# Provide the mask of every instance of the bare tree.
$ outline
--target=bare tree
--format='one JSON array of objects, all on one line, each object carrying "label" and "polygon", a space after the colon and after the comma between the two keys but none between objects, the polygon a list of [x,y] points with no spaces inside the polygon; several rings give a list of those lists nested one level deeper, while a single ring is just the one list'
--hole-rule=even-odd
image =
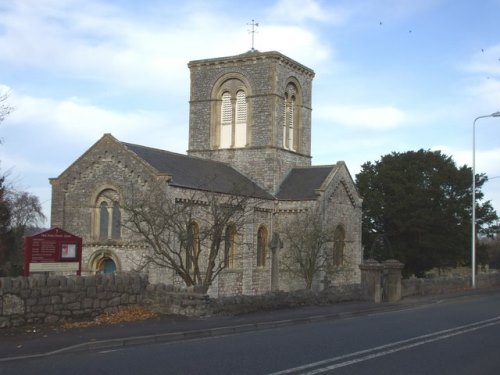
[{"label": "bare tree", "polygon": [[3,236],[3,250],[2,259],[0,259],[0,273],[16,276],[20,274],[22,269],[23,249],[23,237],[43,223],[45,219],[40,202],[38,197],[27,192],[10,189],[4,191],[5,204],[7,205],[9,216],[8,226]]},{"label": "bare tree", "polygon": [[0,123],[3,121],[6,116],[12,112],[14,108],[13,107],[6,104],[9,94],[8,92],[2,92],[4,93],[0,93]]},{"label": "bare tree", "polygon": [[297,215],[282,229],[285,242],[283,254],[283,266],[285,270],[299,277],[303,278],[307,289],[311,289],[314,278],[320,272],[328,270],[331,262],[331,255],[328,250],[331,246],[334,240],[334,233],[332,229],[325,226],[322,216],[319,211],[314,209],[303,212],[299,215]]},{"label": "bare tree", "polygon": [[209,191],[193,191],[189,193],[184,192],[182,197],[173,195],[172,188],[165,182],[153,182],[140,192],[133,188],[129,192],[128,196],[121,205],[125,215],[122,225],[148,245],[152,251],[144,256],[144,264],[151,264],[173,270],[184,282],[187,286],[200,286],[204,293],[222,270],[232,263],[231,243],[242,230],[248,213],[247,207],[251,197],[235,194],[221,194]]},{"label": "bare tree", "polygon": [[37,196],[24,191],[17,191],[15,190],[8,193],[8,198],[10,207],[11,219],[11,227],[15,229],[20,230],[23,232],[29,227],[35,227],[44,222],[46,218],[43,213],[42,206]]}]

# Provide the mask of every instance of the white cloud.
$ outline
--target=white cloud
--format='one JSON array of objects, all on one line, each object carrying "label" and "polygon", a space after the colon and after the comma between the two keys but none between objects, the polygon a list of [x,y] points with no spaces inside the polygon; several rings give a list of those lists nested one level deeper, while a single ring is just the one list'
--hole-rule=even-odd
[{"label": "white cloud", "polygon": [[44,173],[48,175],[53,175],[56,171],[54,164],[48,162],[44,162],[40,160],[34,160],[31,158],[27,158],[21,155],[17,154],[13,154],[9,147],[5,147],[0,151],[1,169],[3,171],[12,171],[17,174],[28,175],[34,173]]},{"label": "white cloud", "polygon": [[481,51],[477,51],[472,57],[470,62],[462,67],[467,71],[477,73],[484,73],[487,75],[500,75],[500,44],[496,45],[490,46],[485,46]]},{"label": "white cloud", "polygon": [[[59,101],[53,99],[24,96],[13,96],[16,110],[5,124],[12,131],[17,129],[17,134],[25,132],[32,137],[39,133],[51,138],[50,142],[54,145],[66,143],[91,144],[101,137],[105,133],[111,133],[121,140],[137,143],[143,142],[152,146],[164,148],[170,145],[173,151],[184,152],[186,144],[187,131],[182,124],[174,124],[169,122],[167,114],[163,112],[140,111],[122,112],[100,107],[77,98],[69,98]],[[152,139],[156,141],[155,145],[150,144]]]},{"label": "white cloud", "polygon": [[388,106],[376,107],[369,107],[350,105],[352,106],[319,106],[315,111],[315,115],[322,120],[333,122],[342,126],[354,128],[373,130],[389,130],[401,126],[406,117],[405,113],[401,110],[397,108]]},{"label": "white cloud", "polygon": [[470,95],[478,99],[478,101],[485,112],[485,114],[488,114],[488,110],[490,112],[500,111],[500,79],[495,79],[491,77],[487,77],[486,79],[483,79],[478,83],[468,89]]},{"label": "white cloud", "polygon": [[[111,12],[97,13],[102,8],[95,3],[96,7],[86,7],[81,3],[76,3],[79,7],[77,13],[73,7],[66,7],[56,2],[51,2],[42,7],[32,7],[19,3],[8,15],[3,17],[4,27],[7,31],[0,38],[0,49],[7,52],[0,58],[28,68],[45,70],[55,75],[69,76],[113,83],[120,86],[132,87],[136,90],[143,89],[164,90],[177,85],[180,77],[187,76],[186,62],[169,52],[170,47],[179,35],[170,33],[166,30],[162,32],[156,32],[154,26],[140,25],[126,19],[121,19]],[[42,36],[44,43],[39,43]]]},{"label": "white cloud", "polygon": [[[484,194],[484,201],[491,201],[494,207],[498,212],[500,204],[500,177],[500,152],[500,148],[492,148],[494,149],[482,150],[476,150],[476,173],[485,173],[489,179],[483,186],[482,190]],[[472,154],[471,150],[454,150],[449,147],[444,146],[440,146],[435,149],[440,149],[448,155],[451,155],[459,167],[465,164],[472,167]]]},{"label": "white cloud", "polygon": [[[476,163],[476,173],[485,173],[490,177],[500,176],[500,147],[485,149],[476,149],[475,155]],[[458,166],[467,165],[471,167],[472,165],[472,147],[467,149],[462,149],[444,145],[436,145],[431,147],[432,150],[440,150],[445,154],[452,157]]]},{"label": "white cloud", "polygon": [[262,40],[258,39],[257,44],[258,49],[262,51],[277,50],[286,55],[309,66],[315,66],[327,60],[331,55],[331,51],[329,47],[320,41],[314,33],[304,28],[296,26],[291,26],[271,25],[262,27]]},{"label": "white cloud", "polygon": [[284,21],[299,23],[302,23],[306,21],[311,21],[324,22],[332,24],[339,24],[343,23],[347,15],[346,13],[339,8],[334,9],[323,6],[317,1],[311,0],[281,0],[276,3],[271,10],[271,18],[278,18]]},{"label": "white cloud", "polygon": [[[37,69],[59,77],[69,77],[100,82],[136,91],[151,91],[174,94],[178,92],[180,86],[182,92],[187,93],[188,70],[186,66],[189,59],[193,59],[242,53],[250,49],[248,27],[238,20],[208,9],[194,9],[194,13],[179,13],[178,18],[167,23],[165,19],[171,19],[171,13],[166,13],[163,18],[159,15],[148,22],[143,22],[119,8],[93,1],[88,2],[75,0],[68,3],[61,1],[46,1],[36,6],[29,6],[22,2],[12,4],[7,12],[0,13],[0,21],[6,31],[0,35],[0,50],[4,51],[0,59],[30,70]],[[326,44],[320,41],[315,34],[305,26],[300,27],[272,17],[261,25],[256,36],[256,47],[260,50],[279,50],[308,64],[326,60],[330,54]],[[331,19],[330,15],[314,1],[296,3],[285,1],[276,6],[284,12],[291,6],[300,8],[301,19]],[[229,28],[235,32],[228,33]],[[39,42],[43,35],[43,43]]]}]

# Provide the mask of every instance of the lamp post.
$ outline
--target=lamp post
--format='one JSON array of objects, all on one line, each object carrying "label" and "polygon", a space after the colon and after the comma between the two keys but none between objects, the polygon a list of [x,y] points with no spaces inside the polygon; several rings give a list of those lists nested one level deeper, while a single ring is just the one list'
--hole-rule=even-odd
[{"label": "lamp post", "polygon": [[472,288],[475,288],[475,274],[476,252],[476,243],[475,239],[476,235],[476,231],[475,198],[476,183],[475,170],[475,129],[476,121],[479,119],[491,117],[500,117],[500,111],[488,115],[480,116],[474,119],[473,124],[473,145],[472,149],[473,153],[472,168],[472,252],[471,256],[472,264],[472,269],[471,284]]}]

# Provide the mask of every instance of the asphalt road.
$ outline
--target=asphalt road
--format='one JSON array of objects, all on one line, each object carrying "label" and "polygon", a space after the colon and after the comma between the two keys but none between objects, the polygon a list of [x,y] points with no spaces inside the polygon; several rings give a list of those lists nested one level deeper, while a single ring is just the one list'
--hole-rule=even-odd
[{"label": "asphalt road", "polygon": [[467,296],[405,310],[380,313],[352,318],[320,322],[227,336],[109,350],[62,354],[50,357],[9,362],[0,364],[0,374],[121,374],[321,374],[500,374],[500,292],[492,294]]}]

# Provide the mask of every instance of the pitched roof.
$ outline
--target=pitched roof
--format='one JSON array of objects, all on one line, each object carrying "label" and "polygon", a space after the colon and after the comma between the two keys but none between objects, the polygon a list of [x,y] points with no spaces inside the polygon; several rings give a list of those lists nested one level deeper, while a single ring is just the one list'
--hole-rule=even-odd
[{"label": "pitched roof", "polygon": [[306,200],[317,199],[316,190],[320,188],[325,180],[332,171],[333,169],[337,168],[337,165],[328,165],[324,166],[298,167],[290,170],[290,171],[283,181],[276,196],[279,200]]},{"label": "pitched roof", "polygon": [[252,181],[228,165],[224,163],[206,159],[202,159],[158,149],[122,142],[124,146],[161,173],[165,173],[172,176],[170,184],[174,186],[196,189],[216,191],[221,193],[245,195],[263,199],[275,199],[272,195],[268,193]]}]

